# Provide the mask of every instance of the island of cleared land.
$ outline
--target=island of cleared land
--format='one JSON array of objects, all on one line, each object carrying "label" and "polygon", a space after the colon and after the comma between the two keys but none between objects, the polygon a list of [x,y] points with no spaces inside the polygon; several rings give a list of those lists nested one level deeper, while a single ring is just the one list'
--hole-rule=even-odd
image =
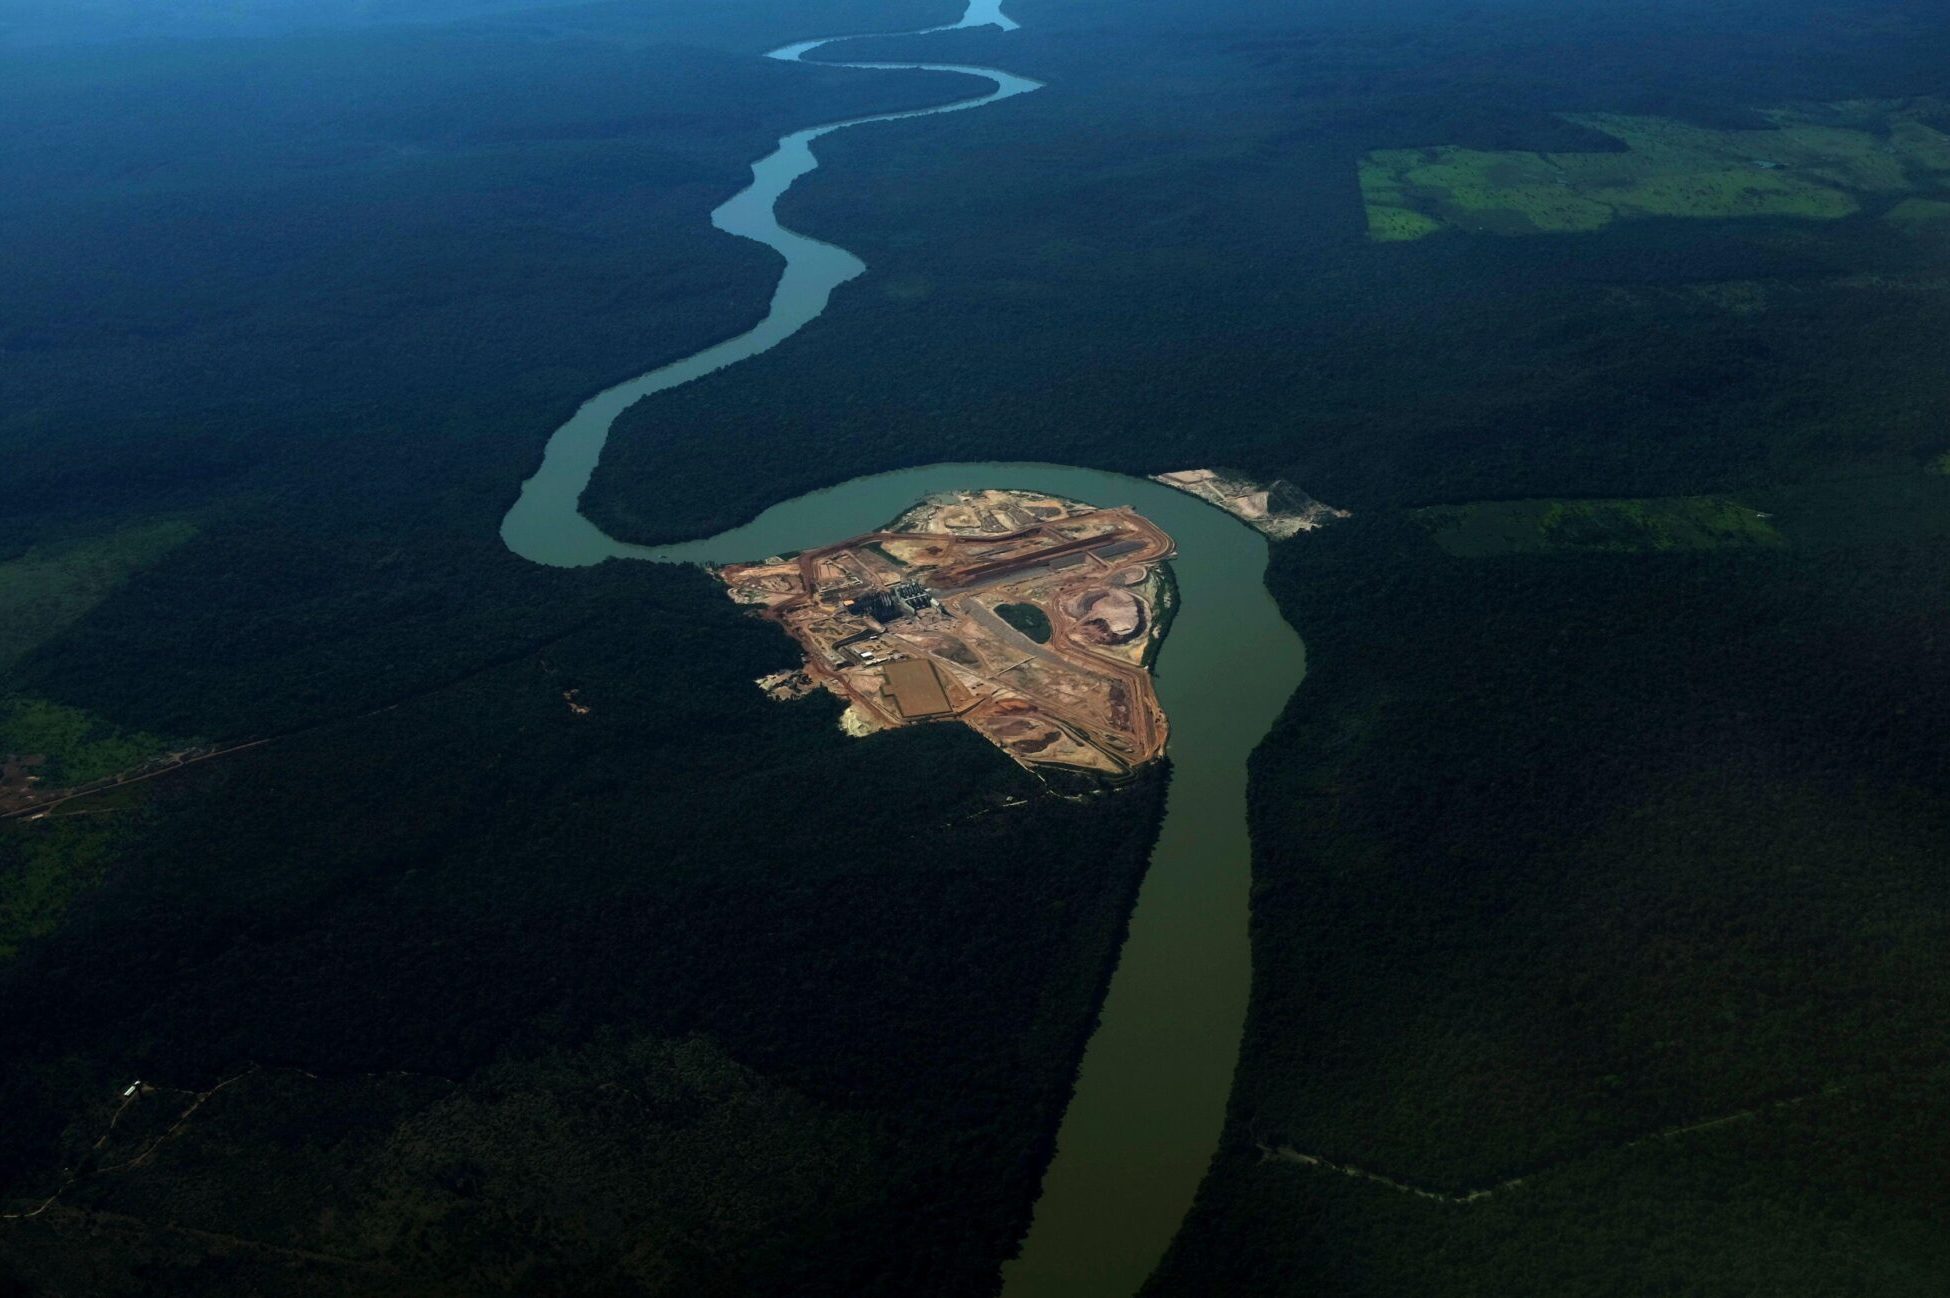
[{"label": "island of cleared land", "polygon": [[805,670],[767,676],[759,684],[776,697],[793,697],[822,686],[849,703],[842,723],[856,735],[933,720],[959,719],[1026,768],[1042,774],[1053,767],[1118,780],[1163,753],[1169,728],[1147,670],[1170,597],[1165,562],[1175,551],[1172,538],[1131,508],[1100,509],[1044,494],[980,489],[932,496],[880,530],[788,556],[717,569],[734,600],[760,609],[793,636],[807,654]]}]

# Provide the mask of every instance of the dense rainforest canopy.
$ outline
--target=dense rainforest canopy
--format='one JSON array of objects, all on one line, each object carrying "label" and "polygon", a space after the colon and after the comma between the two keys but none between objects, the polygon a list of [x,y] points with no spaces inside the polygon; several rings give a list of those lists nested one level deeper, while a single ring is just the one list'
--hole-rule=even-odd
[{"label": "dense rainforest canopy", "polygon": [[[402,0],[386,5],[93,6],[85,29],[59,5],[0,2],[0,457],[0,754],[46,755],[48,779],[81,781],[169,753],[270,741],[28,821],[0,821],[0,1213],[0,1288],[43,1293],[989,1294],[1020,1236],[1157,825],[1169,773],[1072,801],[949,727],[845,741],[824,697],[774,705],[749,683],[794,655],[696,572],[645,563],[544,570],[502,550],[494,529],[550,430],[591,391],[746,327],[765,306],[777,263],[703,219],[786,129],[965,94],[958,78],[783,65],[753,56],[795,37],[952,22],[947,0],[777,0],[734,6]],[[1921,121],[1950,88],[1950,23],[1896,0],[1553,5],[1519,0],[1269,6],[1224,0],[1009,0],[1021,27],[852,44],[845,56],[995,63],[1049,84],[992,109],[835,135],[780,216],[871,265],[791,344],[627,413],[584,506],[625,540],[689,538],[853,474],[942,460],[1026,457],[1144,473],[1213,464],[1289,481],[1354,517],[1276,545],[1268,586],[1309,644],[1309,676],[1252,763],[1254,997],[1224,1145],[1150,1294],[1937,1294],[1950,1270],[1946,1073],[1950,651],[1950,226],[1892,189],[1833,219],[1675,215],[1539,234],[1446,228],[1409,241],[1371,239],[1362,160],[1389,149],[1602,154],[1625,146],[1574,117],[1618,113],[1724,132],[1767,129],[1766,111],[1881,100]]]}]

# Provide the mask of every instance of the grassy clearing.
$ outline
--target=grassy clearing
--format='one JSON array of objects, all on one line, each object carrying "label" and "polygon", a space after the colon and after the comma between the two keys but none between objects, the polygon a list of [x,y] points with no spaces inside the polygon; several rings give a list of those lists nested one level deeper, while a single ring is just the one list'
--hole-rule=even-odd
[{"label": "grassy clearing", "polygon": [[1785,543],[1767,514],[1723,497],[1697,496],[1641,499],[1491,501],[1421,511],[1438,545],[1459,557],[1485,557],[1504,554],[1566,552],[1655,552]]},{"label": "grassy clearing", "polygon": [[0,962],[14,957],[25,943],[54,931],[73,899],[104,876],[123,830],[113,815],[92,815],[39,822],[0,824]]},{"label": "grassy clearing", "polygon": [[1395,170],[1372,161],[1372,156],[1359,165],[1359,180],[1366,209],[1370,239],[1381,242],[1414,240],[1444,229],[1442,223],[1409,207],[1407,196]]},{"label": "grassy clearing", "polygon": [[103,536],[61,546],[39,547],[0,565],[0,669],[3,669],[80,619],[123,582],[191,538],[197,529],[187,522],[171,520],[131,526]]},{"label": "grassy clearing", "polygon": [[49,760],[44,773],[50,786],[83,784],[133,768],[169,749],[168,741],[143,732],[125,732],[84,711],[41,699],[19,696],[0,700],[0,753],[45,754]]},{"label": "grassy clearing", "polygon": [[[1931,107],[1860,101],[1767,113],[1771,130],[1716,130],[1660,118],[1604,114],[1567,114],[1565,119],[1623,142],[1621,153],[1548,153],[1437,148],[1372,151],[1359,166],[1371,238],[1384,242],[1419,238],[1446,227],[1505,235],[1592,231],[1622,219],[1770,217],[1831,221],[1860,211],[1862,197],[1950,189],[1950,138],[1920,119]],[[1921,223],[1946,204],[1910,200],[1889,215],[1899,223]]]},{"label": "grassy clearing", "polygon": [[1444,228],[1441,223],[1430,217],[1402,207],[1370,206],[1368,210],[1369,235],[1377,242],[1397,242],[1418,239],[1437,232]]}]

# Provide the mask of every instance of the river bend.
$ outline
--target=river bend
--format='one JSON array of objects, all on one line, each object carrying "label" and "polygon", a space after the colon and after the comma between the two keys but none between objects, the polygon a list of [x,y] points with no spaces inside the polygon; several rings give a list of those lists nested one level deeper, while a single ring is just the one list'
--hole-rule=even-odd
[{"label": "river bend", "polygon": [[[1170,718],[1172,775],[1165,818],[1097,1028],[1089,1043],[1022,1254],[1004,1268],[1004,1298],[1131,1298],[1174,1236],[1218,1143],[1250,989],[1245,762],[1304,674],[1304,650],[1262,584],[1268,545],[1260,535],[1197,499],[1143,479],[1049,464],[950,463],[866,477],[778,504],[747,524],[701,541],[653,548],[618,542],[581,515],[578,504],[617,416],[636,402],[771,349],[822,314],[834,289],[867,269],[851,252],[780,226],[774,206],[795,180],[818,167],[811,142],[835,131],[878,122],[972,109],[1038,89],[1041,83],[998,70],[947,64],[874,62],[836,66],[951,71],[988,80],[988,93],[930,108],[864,116],[793,132],[753,165],[753,183],[711,212],[714,226],[775,248],[786,262],[766,316],[748,331],[590,397],[549,439],[541,465],[504,519],[500,536],[512,551],[537,563],[577,567],[615,557],[670,562],[730,562],[804,548],[870,530],[929,493],[976,486],[1045,491],[1100,505],[1133,505],[1175,537],[1181,606],[1157,663],[1159,696]],[[993,0],[972,0],[960,22],[933,31],[979,26],[1015,27]],[[838,37],[787,45],[769,56],[794,61]]]}]

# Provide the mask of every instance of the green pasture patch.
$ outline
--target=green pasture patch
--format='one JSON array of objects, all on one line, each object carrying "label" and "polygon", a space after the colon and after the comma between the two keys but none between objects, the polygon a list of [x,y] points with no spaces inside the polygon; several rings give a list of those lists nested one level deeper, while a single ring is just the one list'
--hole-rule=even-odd
[{"label": "green pasture patch", "polygon": [[197,529],[186,521],[168,520],[127,527],[109,534],[59,546],[39,547],[0,565],[0,670],[5,668],[74,623],[130,577],[191,538]]},{"label": "green pasture patch", "polygon": [[1367,210],[1369,237],[1378,242],[1410,241],[1435,233],[1444,228],[1440,222],[1430,217],[1403,207],[1370,205]]},{"label": "green pasture patch", "polygon": [[89,815],[38,822],[0,822],[0,962],[14,957],[24,943],[54,931],[73,899],[104,877],[122,832],[113,815]]},{"label": "green pasture patch", "polygon": [[1773,172],[1702,170],[1651,176],[1620,187],[1595,189],[1592,196],[1606,204],[1615,217],[1672,217],[1689,218],[1788,217],[1817,220],[1839,219],[1860,209],[1855,199],[1848,193]]},{"label": "green pasture patch", "polygon": [[[1950,172],[1950,137],[1935,125],[1920,119],[1928,108],[1920,108],[1916,113],[1895,115],[1888,119],[1888,133],[1891,144],[1901,155],[1913,159],[1938,172]],[[1940,110],[1945,106],[1939,101],[1933,101],[1938,111],[1937,120],[1942,120]]]},{"label": "green pasture patch", "polygon": [[1444,229],[1442,223],[1406,206],[1407,198],[1393,171],[1374,160],[1374,155],[1359,164],[1359,180],[1366,210],[1370,238],[1381,242],[1414,240]]},{"label": "green pasture patch", "polygon": [[[1767,112],[1770,129],[1726,130],[1700,127],[1668,119],[1610,114],[1565,114],[1566,120],[1619,140],[1626,148],[1616,153],[1485,151],[1448,146],[1372,151],[1360,163],[1359,174],[1371,238],[1381,242],[1415,239],[1445,228],[1506,235],[1592,231],[1622,219],[1767,217],[1830,221],[1861,211],[1863,196],[1950,191],[1950,138],[1924,120],[1934,102],[1857,101]],[[1937,203],[1927,203],[1895,221],[1925,219]]]},{"label": "green pasture patch", "polygon": [[1950,202],[1930,199],[1910,198],[1899,203],[1884,215],[1883,220],[1904,230],[1915,232],[1933,228],[1940,229],[1950,228]]},{"label": "green pasture patch", "polygon": [[1046,643],[1051,639],[1053,631],[1051,623],[1045,611],[1036,605],[1023,603],[1005,603],[997,606],[996,612],[1004,621],[1036,643]]},{"label": "green pasture patch", "polygon": [[1629,499],[1552,499],[1479,502],[1418,510],[1441,548],[1460,557],[1483,557],[1516,553],[1653,552],[1783,544],[1784,540],[1767,513],[1721,496]]},{"label": "green pasture patch", "polygon": [[168,741],[142,732],[125,732],[86,712],[43,699],[19,696],[0,699],[0,754],[43,754],[49,759],[43,773],[49,787],[83,784],[134,768],[168,750]]}]

